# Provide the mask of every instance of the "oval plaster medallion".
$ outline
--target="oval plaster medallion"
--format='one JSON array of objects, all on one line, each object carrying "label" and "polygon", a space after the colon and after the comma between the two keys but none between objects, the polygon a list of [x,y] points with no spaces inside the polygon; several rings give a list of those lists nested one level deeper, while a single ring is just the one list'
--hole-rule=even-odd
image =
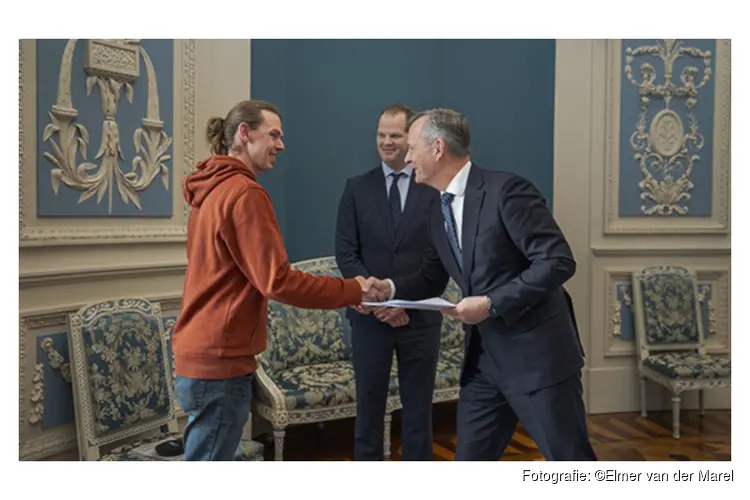
[{"label": "oval plaster medallion", "polygon": [[652,144],[655,152],[663,156],[670,157],[678,153],[683,145],[684,135],[684,128],[683,123],[678,114],[669,109],[665,109],[656,114],[652,121],[650,129],[650,135]]}]

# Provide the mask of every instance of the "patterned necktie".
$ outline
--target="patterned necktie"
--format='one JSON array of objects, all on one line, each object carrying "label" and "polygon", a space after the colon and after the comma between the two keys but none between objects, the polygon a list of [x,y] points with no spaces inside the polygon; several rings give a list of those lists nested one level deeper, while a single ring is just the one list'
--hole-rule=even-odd
[{"label": "patterned necktie", "polygon": [[462,252],[458,242],[457,231],[455,219],[452,209],[451,204],[455,196],[454,194],[446,192],[441,196],[441,205],[443,217],[446,223],[446,228],[448,235],[449,242],[453,251],[459,266],[462,270]]},{"label": "patterned necktie", "polygon": [[400,178],[405,176],[405,174],[400,172],[395,174],[395,172],[390,174],[392,181],[389,193],[389,200],[390,206],[394,227],[397,228],[399,224],[402,213],[400,188],[399,190],[398,182]]}]

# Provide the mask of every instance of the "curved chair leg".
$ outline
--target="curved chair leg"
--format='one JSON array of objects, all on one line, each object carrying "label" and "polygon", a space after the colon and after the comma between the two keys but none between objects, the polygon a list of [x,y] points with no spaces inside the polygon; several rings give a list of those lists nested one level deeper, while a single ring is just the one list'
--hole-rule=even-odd
[{"label": "curved chair leg", "polygon": [[283,461],[283,451],[285,434],[286,432],[284,428],[273,428],[274,442],[274,461]]},{"label": "curved chair leg", "polygon": [[640,411],[643,418],[647,418],[647,407],[646,378],[644,377],[640,377],[640,407],[641,405]]},{"label": "curved chair leg", "polygon": [[388,412],[385,416],[384,425],[384,432],[383,449],[384,459],[387,460],[390,458],[391,452],[391,430],[392,414]]},{"label": "curved chair leg", "polygon": [[699,404],[700,416],[705,416],[705,406],[704,395],[705,391],[703,390],[699,390],[698,394],[699,400]]},{"label": "curved chair leg", "polygon": [[681,397],[677,394],[673,394],[672,399],[672,415],[673,437],[678,440],[680,436],[680,411]]}]

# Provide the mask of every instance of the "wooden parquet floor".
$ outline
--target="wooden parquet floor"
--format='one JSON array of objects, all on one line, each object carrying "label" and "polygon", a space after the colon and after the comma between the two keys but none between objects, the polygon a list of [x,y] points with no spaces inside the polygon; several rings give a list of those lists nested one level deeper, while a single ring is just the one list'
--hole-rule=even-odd
[{"label": "wooden parquet floor", "polygon": [[[644,419],[637,413],[589,415],[588,422],[591,441],[601,461],[731,461],[731,411],[708,411],[702,418],[697,411],[683,411],[681,417],[681,438],[675,441],[671,434],[671,412],[650,412],[648,418]],[[352,461],[354,419],[329,422],[322,426],[311,424],[288,429],[285,445],[284,459],[288,461]],[[434,416],[434,459],[438,461],[454,460],[455,446],[455,404],[435,405]],[[520,424],[502,460],[531,461],[544,460],[536,445]],[[400,435],[401,431],[400,412],[394,415],[393,423],[391,460],[401,461]],[[273,444],[266,441],[266,460],[273,460]]]}]

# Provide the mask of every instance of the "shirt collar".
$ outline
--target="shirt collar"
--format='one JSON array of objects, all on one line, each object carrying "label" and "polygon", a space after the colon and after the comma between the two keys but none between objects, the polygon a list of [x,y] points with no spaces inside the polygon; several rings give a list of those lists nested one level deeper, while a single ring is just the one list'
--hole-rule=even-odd
[{"label": "shirt collar", "polygon": [[466,188],[471,165],[471,161],[469,160],[454,177],[448,186],[445,191],[441,192],[441,195],[447,192],[459,197],[464,195]]},{"label": "shirt collar", "polygon": [[[389,175],[395,171],[384,162],[381,162],[381,167],[386,178]],[[401,173],[404,173],[407,177],[411,178],[413,171],[413,165],[407,164],[405,168],[401,170]]]}]

